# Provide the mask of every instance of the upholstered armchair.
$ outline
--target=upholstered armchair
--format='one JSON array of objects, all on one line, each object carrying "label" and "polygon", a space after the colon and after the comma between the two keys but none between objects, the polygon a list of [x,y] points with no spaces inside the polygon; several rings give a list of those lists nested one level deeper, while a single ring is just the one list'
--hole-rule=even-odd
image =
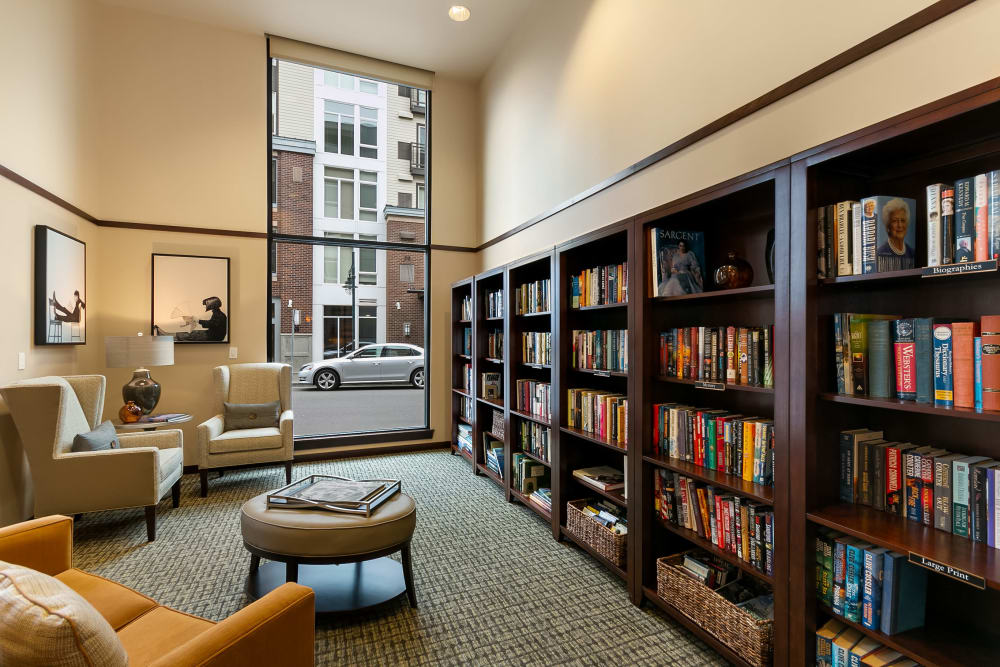
[{"label": "upholstered armchair", "polygon": [[118,434],[120,448],[98,451],[72,452],[74,437],[98,427],[102,420],[106,381],[101,375],[64,376],[48,376],[16,382],[0,388],[0,392],[8,406],[27,455],[33,483],[35,516],[69,514],[137,507],[145,507],[148,540],[153,541],[156,535],[156,504],[171,490],[174,508],[179,506],[180,479],[183,471],[183,443],[181,430],[167,430]]},{"label": "upholstered armchair", "polygon": [[[213,368],[215,415],[197,427],[199,443],[199,468],[202,498],[207,496],[208,472],[214,469],[280,462],[284,462],[286,483],[290,482],[294,451],[293,438],[293,413],[291,409],[291,369],[289,365],[277,363],[245,363]],[[279,423],[277,427],[271,426],[257,428],[225,429],[224,403],[247,405],[271,403],[280,402]]]}]

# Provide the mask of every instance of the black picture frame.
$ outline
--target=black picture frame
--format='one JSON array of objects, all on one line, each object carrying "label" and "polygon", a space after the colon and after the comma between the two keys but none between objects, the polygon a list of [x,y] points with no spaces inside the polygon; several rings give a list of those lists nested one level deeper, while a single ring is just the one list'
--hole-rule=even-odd
[{"label": "black picture frame", "polygon": [[[34,229],[34,344],[39,345],[86,345],[86,309],[87,294],[86,279],[86,243],[61,231],[45,225],[36,225]],[[60,299],[56,286],[49,283],[49,266],[67,265],[65,259],[53,256],[57,251],[55,241],[60,241],[59,236],[80,246],[61,247],[62,252],[80,252],[82,261],[81,275],[70,279],[70,285],[82,284],[83,291],[71,312],[66,305],[58,304],[64,314],[60,315],[57,309],[49,299]],[[69,298],[75,298],[77,294],[64,294],[61,298],[72,304]],[[79,286],[73,291],[79,292]]]},{"label": "black picture frame", "polygon": [[[229,257],[217,256],[189,255],[168,253],[151,253],[151,292],[150,335],[173,335],[175,344],[230,344],[232,327],[231,302],[231,261]],[[218,310],[225,318],[225,335],[222,339],[213,338],[212,330],[202,326],[192,332],[175,331],[162,328],[156,321],[158,298],[157,290],[158,278],[157,258],[171,258],[189,260],[190,266],[185,269],[196,276],[200,265],[205,266],[205,262],[219,262],[225,265],[225,298]],[[217,297],[221,300],[221,294],[210,285],[204,295],[192,294],[190,302],[203,304],[211,298]],[[166,270],[161,263],[159,281],[161,288],[168,278],[161,273]],[[187,337],[193,332],[209,332],[203,334],[199,333],[197,337]],[[201,312],[190,314],[197,317]],[[165,298],[161,293],[160,298]]]}]

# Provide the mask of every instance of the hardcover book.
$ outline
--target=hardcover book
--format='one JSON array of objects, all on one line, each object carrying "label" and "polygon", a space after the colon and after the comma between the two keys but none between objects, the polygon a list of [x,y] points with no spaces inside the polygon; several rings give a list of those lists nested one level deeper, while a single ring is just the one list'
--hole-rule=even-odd
[{"label": "hardcover book", "polygon": [[866,429],[851,429],[840,433],[840,500],[846,503],[856,503],[860,501],[860,479],[859,475],[860,447],[862,442],[882,438],[883,432]]},{"label": "hardcover book", "polygon": [[970,538],[970,490],[971,475],[970,466],[985,461],[989,458],[982,456],[970,456],[958,459],[953,462],[952,481],[952,532],[959,537]]},{"label": "hardcover book", "polygon": [[955,241],[954,262],[961,263],[973,261],[975,256],[974,251],[976,234],[974,200],[974,178],[966,178],[956,181],[954,199],[954,237]]},{"label": "hardcover book", "polygon": [[916,253],[916,207],[914,199],[888,196],[875,196],[862,200],[866,224],[874,224],[876,246],[875,250],[876,270],[881,272],[911,269],[915,267]]},{"label": "hardcover book", "polygon": [[949,264],[955,262],[954,208],[955,188],[950,185],[943,185],[941,191],[941,264]]},{"label": "hardcover book", "polygon": [[864,570],[863,553],[865,549],[874,548],[872,544],[860,542],[846,543],[845,589],[844,616],[849,620],[856,622],[861,622],[861,603],[862,579]]},{"label": "hardcover book", "polygon": [[988,232],[990,240],[989,247],[989,258],[996,259],[1000,259],[1000,170],[994,170],[987,173],[988,189]]},{"label": "hardcover book", "polygon": [[981,369],[982,376],[983,410],[1000,410],[1000,315],[986,315],[981,317],[982,356]]},{"label": "hardcover book", "polygon": [[913,323],[915,351],[915,363],[916,401],[922,403],[931,403],[933,398],[934,381],[932,329],[933,323],[931,318],[914,318]]},{"label": "hardcover book", "polygon": [[950,407],[954,406],[953,364],[952,360],[953,350],[952,330],[950,324],[935,324],[932,331],[933,353],[934,387],[934,405],[942,407]]},{"label": "hardcover book", "polygon": [[982,373],[982,339],[980,335],[973,338],[973,367],[974,371],[973,388],[974,408],[978,411],[983,410]]},{"label": "hardcover book", "polygon": [[891,443],[885,448],[886,462],[886,492],[885,511],[900,516],[905,516],[905,454],[909,451],[916,448],[916,445],[909,443]]},{"label": "hardcover book", "polygon": [[835,220],[837,240],[837,276],[851,276],[853,272],[853,263],[851,257],[852,252],[851,243],[852,239],[851,224],[851,212],[854,201],[843,201],[835,204]]},{"label": "hardcover book", "polygon": [[915,400],[917,396],[917,390],[916,345],[914,333],[914,318],[904,318],[893,321],[893,347],[895,362],[895,376],[896,392],[899,399],[904,400]]},{"label": "hardcover book", "polygon": [[854,628],[848,628],[839,634],[833,641],[833,649],[834,653],[833,662],[834,667],[846,667],[849,663],[849,657],[850,651],[861,639],[864,635],[861,631]]},{"label": "hardcover book", "polygon": [[863,590],[862,595],[862,613],[861,622],[864,627],[875,630],[880,629],[881,617],[881,602],[883,583],[883,556],[889,550],[883,547],[877,548],[865,548],[863,555],[864,561]]},{"label": "hardcover book", "polygon": [[941,225],[941,189],[948,187],[943,184],[938,183],[926,186],[927,226],[926,230],[927,266],[937,266],[942,264]]},{"label": "hardcover book", "polygon": [[824,207],[819,207],[810,211],[810,215],[814,216],[817,232],[816,236],[817,246],[817,278],[821,279],[829,277],[827,273],[826,252],[826,220]]},{"label": "hardcover book", "polygon": [[881,624],[881,633],[891,636],[924,625],[928,570],[907,562],[907,555],[896,552],[887,552],[883,558],[883,582]]},{"label": "hardcover book", "polygon": [[868,325],[869,375],[868,383],[869,387],[869,395],[874,398],[891,398],[895,396],[895,370],[893,362],[893,346],[890,321],[882,319],[873,319]]},{"label": "hardcover book", "polygon": [[987,542],[986,532],[988,523],[988,495],[987,476],[988,470],[1000,465],[997,461],[988,458],[988,460],[972,464],[969,469],[970,479],[969,483],[970,487],[969,510],[970,508],[969,527],[970,538],[976,542]]},{"label": "hardcover book", "polygon": [[989,190],[987,174],[979,174],[974,177],[974,192],[973,199],[975,227],[976,234],[974,246],[974,258],[976,262],[986,261],[991,258],[991,244],[989,236]]},{"label": "hardcover book", "polygon": [[953,399],[955,407],[974,408],[974,345],[973,340],[977,333],[975,322],[953,322],[951,326],[952,332],[952,361]]},{"label": "hardcover book", "polygon": [[707,267],[705,259],[705,241],[703,232],[660,228],[650,229],[651,264],[653,272],[652,283],[654,290],[653,296],[675,296],[703,292]]},{"label": "hardcover book", "polygon": [[862,275],[863,270],[862,253],[858,250],[863,247],[863,220],[862,207],[860,202],[852,202],[851,207],[851,245],[852,275]]},{"label": "hardcover book", "polygon": [[954,461],[965,457],[961,454],[948,454],[934,457],[934,480],[933,484],[934,494],[934,528],[947,532],[952,532],[952,476]]}]

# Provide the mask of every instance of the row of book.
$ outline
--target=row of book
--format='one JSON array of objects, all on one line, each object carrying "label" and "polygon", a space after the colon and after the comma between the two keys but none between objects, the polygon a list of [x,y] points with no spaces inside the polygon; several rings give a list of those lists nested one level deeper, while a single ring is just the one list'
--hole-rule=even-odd
[{"label": "row of book", "polygon": [[864,634],[855,628],[848,626],[836,619],[830,619],[816,633],[816,667],[902,667],[914,667],[919,664],[895,650]]},{"label": "row of book", "polygon": [[456,445],[460,451],[466,453],[469,457],[473,457],[473,443],[472,426],[462,423],[457,424],[457,430]]},{"label": "row of book", "polygon": [[585,431],[610,444],[625,449],[628,442],[628,399],[624,395],[602,390],[583,388],[572,388],[567,390],[567,426]]},{"label": "row of book", "polygon": [[977,321],[945,321],[929,318],[901,318],[897,316],[848,313],[834,313],[834,358],[838,393],[930,403],[937,406],[1000,410],[1000,315],[986,315]]},{"label": "row of book", "polygon": [[581,508],[582,512],[593,520],[619,535],[624,535],[628,533],[628,523],[625,509],[603,499],[594,499],[592,498],[587,500],[587,504]]},{"label": "row of book", "polygon": [[551,338],[552,336],[550,332],[522,332],[522,362],[528,364],[551,365]]},{"label": "row of book", "polygon": [[460,387],[464,392],[469,393],[472,391],[473,383],[472,365],[470,363],[466,363],[461,366]]},{"label": "row of book", "polygon": [[515,311],[517,315],[547,312],[551,310],[550,294],[551,290],[551,279],[542,279],[529,283],[523,284],[515,289]]},{"label": "row of book", "polygon": [[765,574],[772,575],[774,566],[774,511],[770,507],[695,481],[676,472],[658,469],[654,479],[654,510],[661,519],[672,524],[695,532],[718,548],[728,552]]},{"label": "row of book", "polygon": [[504,356],[504,347],[503,343],[504,335],[502,331],[498,330],[492,330],[487,334],[485,354],[486,357],[503,360]]},{"label": "row of book", "polygon": [[551,513],[552,506],[551,491],[550,487],[543,487],[536,490],[529,495],[529,501],[546,511],[547,513]]},{"label": "row of book", "polygon": [[463,296],[461,303],[460,319],[464,321],[471,321],[473,318],[473,301],[471,296]]},{"label": "row of book", "polygon": [[515,403],[517,411],[528,414],[544,420],[551,420],[551,383],[520,379],[515,381]]},{"label": "row of book", "polygon": [[572,349],[571,360],[572,368],[577,369],[607,371],[628,373],[628,330],[573,330],[571,334],[571,343]]},{"label": "row of book", "polygon": [[774,420],[736,414],[723,410],[691,407],[674,403],[653,404],[653,436],[655,453],[660,456],[689,462],[699,466],[737,476],[752,483],[773,486],[774,452]]},{"label": "row of book", "polygon": [[502,400],[502,374],[498,372],[483,372],[481,375],[481,388],[480,397],[487,399]]},{"label": "row of book", "polygon": [[712,327],[696,326],[671,329],[660,333],[659,356],[660,375],[709,382],[760,386],[769,388],[774,386],[773,364],[774,352],[773,324],[759,327]]},{"label": "row of book", "polygon": [[835,614],[889,636],[924,626],[928,570],[909,562],[906,554],[891,551],[821,526],[815,539],[816,589],[817,598]]},{"label": "row of book", "polygon": [[927,215],[927,266],[974,261],[978,262],[1000,258],[1000,171],[996,170],[957,180],[954,184],[933,184],[926,187]]},{"label": "row of book", "polygon": [[487,308],[486,313],[486,318],[501,318],[504,316],[503,291],[501,288],[500,290],[490,291],[486,293],[486,304]]},{"label": "row of book", "polygon": [[503,467],[504,447],[502,442],[491,437],[485,433],[483,437],[484,443],[484,458],[486,467],[500,478],[503,479]]},{"label": "row of book", "polygon": [[472,351],[472,331],[471,327],[464,327],[463,330],[463,339],[462,346],[463,354],[471,357]]},{"label": "row of book", "polygon": [[627,303],[628,297],[628,267],[626,262],[615,265],[599,266],[585,270],[570,277],[570,308],[575,308],[623,303]]},{"label": "row of book", "polygon": [[549,428],[533,422],[529,422],[521,421],[519,429],[519,442],[521,450],[525,451],[546,462],[550,461],[550,436],[551,432]]},{"label": "row of book", "polygon": [[471,422],[473,419],[474,410],[473,409],[474,403],[472,399],[468,397],[460,397],[460,413],[463,418]]},{"label": "row of book", "polygon": [[512,488],[526,495],[530,495],[540,488],[544,488],[550,486],[550,472],[548,467],[537,462],[521,453],[513,453],[512,458]]},{"label": "row of book", "polygon": [[889,196],[870,196],[857,201],[849,200],[817,208],[814,212],[817,228],[817,274],[819,278],[869,274],[880,272],[913,269],[916,265],[916,204],[912,198]]},{"label": "row of book", "polygon": [[839,497],[842,502],[865,505],[996,548],[1000,548],[1000,524],[996,512],[1000,507],[997,498],[1000,493],[1000,462],[984,456],[969,456],[930,446],[920,446],[910,443],[886,442],[881,431],[865,429],[851,429],[840,433],[840,478]]}]

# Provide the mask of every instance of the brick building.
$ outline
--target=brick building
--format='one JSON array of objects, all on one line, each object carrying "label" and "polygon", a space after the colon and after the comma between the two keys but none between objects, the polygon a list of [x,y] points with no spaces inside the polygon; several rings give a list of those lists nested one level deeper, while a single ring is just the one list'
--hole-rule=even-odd
[{"label": "brick building", "polygon": [[[412,252],[389,250],[387,254],[387,302],[386,341],[408,343],[424,347],[424,288],[425,254],[420,251]],[[424,212],[418,209],[387,206],[385,212],[387,231],[387,240],[392,242],[423,244],[425,235]]]},{"label": "brick building", "polygon": [[[313,229],[313,182],[314,142],[275,136],[272,141],[272,168],[274,172],[274,190],[272,206],[272,226],[275,233],[310,236]],[[312,267],[313,251],[309,245],[279,244],[274,251],[274,262],[272,266],[272,301],[276,308],[275,332],[282,334],[311,334],[313,330],[313,271]],[[299,315],[299,325],[294,324],[295,310]]]}]

